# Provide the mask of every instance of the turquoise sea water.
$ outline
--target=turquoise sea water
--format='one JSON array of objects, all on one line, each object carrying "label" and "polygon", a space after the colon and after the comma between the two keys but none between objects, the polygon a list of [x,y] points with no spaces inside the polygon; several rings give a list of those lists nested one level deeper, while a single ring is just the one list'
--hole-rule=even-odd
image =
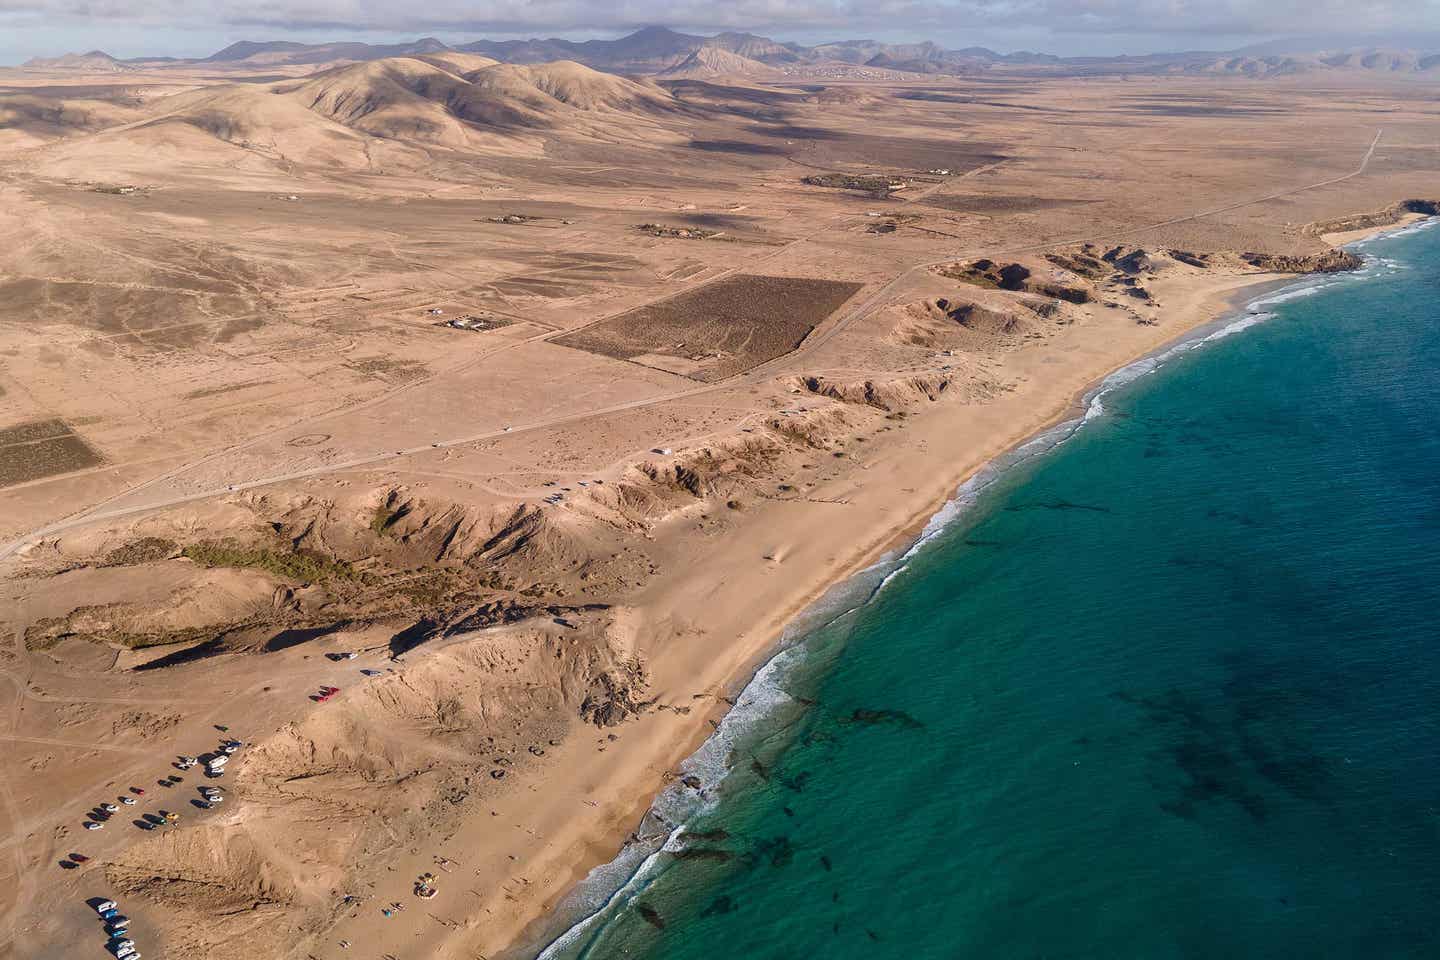
[{"label": "turquoise sea water", "polygon": [[[575,929],[551,955],[696,960],[703,958],[1415,958],[1440,956],[1440,228],[1372,242],[1361,251],[1378,260],[1362,274],[1331,281],[1310,295],[1262,306],[1264,321],[1167,359],[1157,372],[1104,394],[1097,415],[1061,444],[1006,471],[863,605],[819,630],[752,685],[741,713],[764,714],[724,747],[732,775],[703,799],[660,804],[661,816],[690,821],[591,922]],[[662,838],[674,825],[651,818],[646,829]]]}]

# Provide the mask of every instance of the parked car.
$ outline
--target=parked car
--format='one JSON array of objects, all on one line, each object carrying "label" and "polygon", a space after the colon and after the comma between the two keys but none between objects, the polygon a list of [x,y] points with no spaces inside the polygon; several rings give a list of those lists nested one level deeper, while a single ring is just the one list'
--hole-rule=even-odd
[{"label": "parked car", "polygon": [[103,829],[103,824],[93,821],[86,821],[82,824],[84,829],[92,831]]},{"label": "parked car", "polygon": [[119,806],[113,803],[107,802],[101,804],[101,808],[108,813],[112,814],[119,812]]},{"label": "parked car", "polygon": [[137,802],[135,798],[130,796],[122,796],[118,798],[121,803],[127,805],[135,805]]},{"label": "parked car", "polygon": [[105,900],[95,905],[96,912],[102,914],[108,911],[115,910],[117,906],[116,902],[112,900]]}]

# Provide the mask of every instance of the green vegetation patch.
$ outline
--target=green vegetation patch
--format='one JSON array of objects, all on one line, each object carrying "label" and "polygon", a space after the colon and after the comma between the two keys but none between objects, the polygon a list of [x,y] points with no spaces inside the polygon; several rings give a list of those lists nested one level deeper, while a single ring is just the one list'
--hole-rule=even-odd
[{"label": "green vegetation patch", "polygon": [[[66,639],[77,639],[93,643],[118,645],[133,650],[192,642],[212,638],[215,634],[232,627],[201,626],[142,633],[134,633],[122,630],[74,630],[72,617],[45,618],[32,625],[24,636],[26,650],[37,651],[49,650]],[[77,609],[76,614],[101,608],[87,607]]]},{"label": "green vegetation patch", "polygon": [[224,631],[214,626],[204,626],[152,633],[137,634],[118,632],[89,636],[90,640],[114,643],[132,650],[186,643],[213,638],[217,632]]},{"label": "green vegetation patch", "polygon": [[377,505],[373,513],[369,528],[377,536],[384,536],[392,525],[410,511],[406,505],[392,506],[388,500]]},{"label": "green vegetation patch", "polygon": [[273,549],[260,546],[245,546],[229,541],[222,542],[204,541],[184,547],[182,555],[203,566],[258,569],[283,578],[312,582],[338,579],[355,580],[361,575],[348,563],[307,552]]},{"label": "green vegetation patch", "polygon": [[423,577],[403,583],[398,589],[399,593],[408,600],[421,605],[436,605],[464,586],[452,572],[442,569]]},{"label": "green vegetation patch", "polygon": [[175,541],[164,538],[151,536],[138,539],[120,546],[108,552],[101,562],[101,566],[129,566],[166,559],[174,554],[178,546]]},{"label": "green vegetation patch", "polygon": [[860,175],[837,173],[827,173],[807,176],[802,179],[805,184],[829,188],[865,191],[874,194],[886,195],[892,191],[903,188],[906,184],[900,177],[887,175],[865,174]]}]

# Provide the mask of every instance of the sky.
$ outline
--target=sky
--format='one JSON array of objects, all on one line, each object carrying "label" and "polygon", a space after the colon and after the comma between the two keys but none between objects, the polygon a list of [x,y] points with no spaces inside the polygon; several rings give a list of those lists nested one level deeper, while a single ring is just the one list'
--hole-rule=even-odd
[{"label": "sky", "polygon": [[0,64],[18,63],[30,57],[101,49],[115,56],[205,56],[236,40],[360,40],[384,43],[430,35],[450,43],[535,36],[577,39],[620,36],[640,26],[658,24],[698,34],[734,29],[805,43],[862,38],[896,41],[932,40],[950,48],[980,45],[1006,52],[1023,49],[1063,55],[1106,55],[1193,50],[1225,50],[1297,36],[1321,49],[1356,45],[1347,31],[1394,39],[1397,46],[1413,35],[1440,36],[1440,0],[427,0],[422,5],[383,0],[0,0]]}]

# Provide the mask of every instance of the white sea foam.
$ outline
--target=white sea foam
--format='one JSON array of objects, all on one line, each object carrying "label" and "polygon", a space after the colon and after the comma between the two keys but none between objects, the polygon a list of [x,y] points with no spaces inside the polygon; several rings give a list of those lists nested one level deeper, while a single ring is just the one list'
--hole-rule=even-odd
[{"label": "white sea foam", "polygon": [[1388,239],[1413,235],[1433,228],[1440,224],[1440,218],[1432,216],[1394,230],[1381,233],[1349,245],[1356,248],[1365,246],[1377,241]]},{"label": "white sea foam", "polygon": [[538,960],[554,960],[565,956],[578,945],[582,937],[605,917],[607,908],[643,888],[658,868],[660,854],[683,833],[683,827],[676,827],[666,838],[661,846],[640,858],[633,854],[643,849],[635,845],[628,846],[615,860],[594,870],[582,881],[579,889],[593,891],[598,894],[608,889],[613,891],[598,897],[591,910],[552,942],[539,955]]},{"label": "white sea foam", "polygon": [[1267,307],[1315,295],[1332,285],[1334,281],[1315,280],[1302,282],[1302,285],[1288,287],[1275,294],[1258,299],[1248,304],[1247,309],[1251,311],[1262,311]]},{"label": "white sea foam", "polygon": [[1206,336],[1202,342],[1211,342],[1222,339],[1266,321],[1274,319],[1276,314],[1268,311],[1249,314]]},{"label": "white sea foam", "polygon": [[[715,731],[680,767],[681,778],[657,796],[637,833],[637,839],[626,845],[615,859],[592,870],[563,903],[562,912],[581,917],[542,951],[538,960],[557,960],[570,954],[587,932],[604,919],[610,906],[623,903],[645,887],[661,866],[660,854],[682,848],[685,823],[711,809],[719,799],[716,789],[730,773],[729,761],[737,745],[791,699],[783,687],[784,680],[803,659],[802,647],[792,644],[773,657],[753,676]],[[682,780],[697,777],[702,785],[698,791],[686,786]]]},{"label": "white sea foam", "polygon": [[721,782],[729,772],[728,760],[736,744],[779,707],[793,701],[781,686],[793,669],[803,658],[802,647],[791,645],[773,657],[760,669],[746,686],[732,709],[728,711],[713,735],[689,758],[681,764],[681,774],[698,776],[703,784],[698,803],[687,801],[688,788],[666,791],[672,795],[665,807],[670,811],[688,816],[714,805],[713,787]]},{"label": "white sea foam", "polygon": [[1430,216],[1410,224],[1390,230],[1384,231],[1346,245],[1348,249],[1357,250],[1362,249],[1374,243],[1394,238],[1409,236],[1434,228],[1440,224],[1440,217]]},{"label": "white sea foam", "polygon": [[1104,415],[1105,410],[1103,404],[1102,394],[1098,393],[1091,398],[1083,417],[1086,422]]}]

